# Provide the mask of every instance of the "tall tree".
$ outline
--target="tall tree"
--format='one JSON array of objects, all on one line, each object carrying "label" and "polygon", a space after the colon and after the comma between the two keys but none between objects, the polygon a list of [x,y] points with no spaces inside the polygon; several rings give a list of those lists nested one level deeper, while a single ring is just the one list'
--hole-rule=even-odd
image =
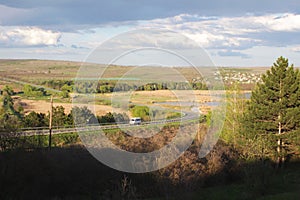
[{"label": "tall tree", "polygon": [[252,135],[253,137],[265,139],[266,143],[264,147],[267,150],[266,153],[271,153],[277,157],[277,161],[278,167],[285,159],[284,153],[285,154],[284,142],[291,142],[282,140],[289,134],[293,134],[300,130],[300,75],[299,70],[294,69],[293,65],[290,66],[287,58],[280,57],[266,73],[262,77],[262,83],[258,84],[252,93],[251,100],[246,111],[244,125],[245,131],[248,135]]},{"label": "tall tree", "polygon": [[[62,106],[57,106],[52,108],[53,118],[52,123],[53,127],[61,127],[69,125],[70,124],[66,124],[68,121],[68,115],[66,115],[65,110],[66,109]],[[48,118],[47,121],[49,121],[50,117],[50,112],[47,117]]]},{"label": "tall tree", "polygon": [[239,133],[241,126],[241,119],[243,115],[245,108],[246,97],[244,93],[242,93],[240,89],[240,85],[238,83],[234,83],[227,91],[226,89],[226,114],[224,124],[222,131],[221,136],[227,143],[231,143],[235,148],[238,142]]}]

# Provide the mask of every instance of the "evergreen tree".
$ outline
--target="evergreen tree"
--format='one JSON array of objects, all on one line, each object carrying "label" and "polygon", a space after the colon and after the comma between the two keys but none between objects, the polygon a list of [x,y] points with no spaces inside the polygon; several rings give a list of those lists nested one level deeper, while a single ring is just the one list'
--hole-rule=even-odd
[{"label": "evergreen tree", "polygon": [[251,99],[246,112],[244,122],[244,132],[248,136],[264,141],[264,145],[261,146],[263,154],[270,154],[277,157],[277,163],[278,165],[284,161],[286,151],[284,143],[291,143],[287,139],[287,135],[295,133],[300,130],[300,75],[299,70],[294,69],[293,65],[289,66],[288,59],[280,57],[266,73],[262,77],[262,83],[258,84],[252,93]]}]

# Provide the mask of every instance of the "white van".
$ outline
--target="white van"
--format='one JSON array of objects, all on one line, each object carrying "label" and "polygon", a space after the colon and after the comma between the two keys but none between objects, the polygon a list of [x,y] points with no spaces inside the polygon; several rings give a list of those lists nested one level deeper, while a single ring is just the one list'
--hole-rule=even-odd
[{"label": "white van", "polygon": [[129,125],[140,125],[141,123],[141,118],[139,117],[133,117],[135,118],[131,118],[129,123],[131,124]]}]

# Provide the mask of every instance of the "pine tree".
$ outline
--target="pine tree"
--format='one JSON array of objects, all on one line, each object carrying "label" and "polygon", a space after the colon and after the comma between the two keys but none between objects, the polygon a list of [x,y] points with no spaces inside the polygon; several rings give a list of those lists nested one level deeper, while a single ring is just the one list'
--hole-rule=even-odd
[{"label": "pine tree", "polygon": [[300,75],[299,70],[294,69],[293,65],[289,66],[288,59],[280,57],[266,73],[262,77],[262,83],[258,84],[252,93],[251,100],[245,115],[244,126],[244,133],[253,138],[259,138],[265,141],[262,151],[276,156],[278,166],[283,162],[285,158],[284,154],[286,153],[284,143],[290,143],[286,139],[288,134],[294,134],[300,130]]}]

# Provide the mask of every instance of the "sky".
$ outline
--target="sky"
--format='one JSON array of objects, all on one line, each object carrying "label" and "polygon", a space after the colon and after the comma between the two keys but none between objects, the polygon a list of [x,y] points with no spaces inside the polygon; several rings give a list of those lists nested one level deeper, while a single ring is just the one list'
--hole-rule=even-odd
[{"label": "sky", "polygon": [[[108,1],[100,0],[8,0],[0,0],[0,58],[67,60],[84,62],[100,46],[113,38],[118,39],[118,45],[114,45],[115,51],[126,44],[129,51],[128,40],[118,35],[130,35],[130,32],[143,29],[154,30],[158,33],[162,30],[170,30],[189,38],[180,42],[175,40],[166,42],[166,38],[157,34],[153,37],[146,37],[142,31],[135,42],[135,49],[139,41],[140,48],[152,44],[159,45],[164,42],[163,47],[171,49],[179,49],[183,51],[196,53],[190,45],[190,41],[205,51],[216,66],[270,66],[280,56],[284,56],[297,66],[300,66],[300,0],[294,0],[216,0],[205,1],[199,0],[113,0]],[[126,59],[122,64],[131,65],[130,60]],[[102,50],[102,56],[107,55]]]}]

